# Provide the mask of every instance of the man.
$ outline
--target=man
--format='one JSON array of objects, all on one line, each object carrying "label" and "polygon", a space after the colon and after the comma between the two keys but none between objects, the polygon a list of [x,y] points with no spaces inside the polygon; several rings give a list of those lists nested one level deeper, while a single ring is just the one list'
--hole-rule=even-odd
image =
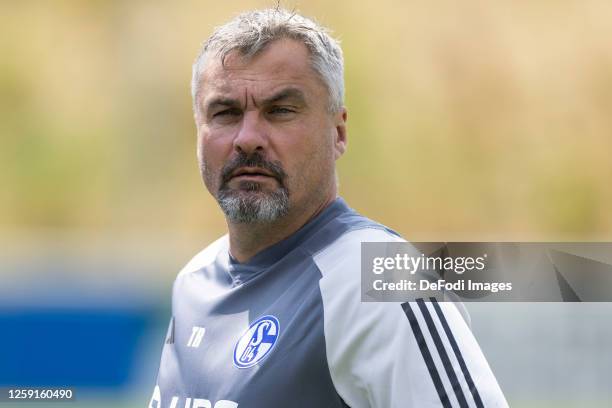
[{"label": "man", "polygon": [[[203,181],[225,214],[229,233],[202,251],[180,272],[174,284],[172,318],[150,407],[212,408],[247,407],[461,407],[506,406],[505,400],[478,346],[457,309],[450,303],[420,304],[364,303],[360,301],[360,246],[362,241],[404,241],[392,231],[352,211],[337,194],[335,163],[347,146],[346,113],[343,103],[343,60],[340,45],[313,21],[277,8],[245,13],[220,28],[209,38],[194,65],[192,89],[198,138],[197,150]],[[430,318],[449,327],[451,334],[435,338],[425,322]]]}]

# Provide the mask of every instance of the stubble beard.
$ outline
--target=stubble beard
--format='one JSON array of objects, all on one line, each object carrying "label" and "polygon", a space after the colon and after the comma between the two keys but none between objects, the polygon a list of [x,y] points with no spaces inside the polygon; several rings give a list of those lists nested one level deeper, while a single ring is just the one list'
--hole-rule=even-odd
[{"label": "stubble beard", "polygon": [[235,223],[269,223],[274,222],[287,215],[289,208],[289,197],[287,189],[281,186],[276,191],[263,191],[260,184],[255,182],[241,182],[240,186],[238,190],[224,189],[220,190],[217,196],[217,200],[228,221]]}]

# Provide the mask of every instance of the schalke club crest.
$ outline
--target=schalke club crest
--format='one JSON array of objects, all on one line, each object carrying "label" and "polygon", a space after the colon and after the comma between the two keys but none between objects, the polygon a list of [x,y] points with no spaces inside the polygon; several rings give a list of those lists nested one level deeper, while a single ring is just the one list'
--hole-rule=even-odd
[{"label": "schalke club crest", "polygon": [[256,364],[268,355],[273,348],[280,334],[280,326],[277,318],[271,315],[266,315],[256,320],[241,337],[236,344],[234,351],[233,361],[235,366],[242,369],[251,367]]}]

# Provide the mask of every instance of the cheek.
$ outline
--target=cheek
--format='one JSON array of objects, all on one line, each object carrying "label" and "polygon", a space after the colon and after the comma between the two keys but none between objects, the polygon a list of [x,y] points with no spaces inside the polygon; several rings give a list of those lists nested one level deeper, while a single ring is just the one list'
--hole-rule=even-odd
[{"label": "cheek", "polygon": [[333,172],[333,166],[334,160],[333,147],[327,134],[321,134],[316,137],[311,133],[305,135],[303,139],[304,143],[294,146],[292,153],[289,158],[290,167],[286,169],[292,177],[295,185],[303,187],[322,184],[328,174]]},{"label": "cheek", "polygon": [[218,182],[218,176],[224,163],[226,158],[231,150],[231,144],[229,148],[218,138],[212,138],[206,135],[198,137],[197,148],[197,155],[199,164],[206,184],[210,187]]}]

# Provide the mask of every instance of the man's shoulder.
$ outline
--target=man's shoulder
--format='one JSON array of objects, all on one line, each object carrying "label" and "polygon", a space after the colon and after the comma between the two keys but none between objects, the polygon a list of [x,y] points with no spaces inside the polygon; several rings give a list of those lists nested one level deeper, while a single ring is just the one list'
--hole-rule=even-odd
[{"label": "man's shoulder", "polygon": [[405,240],[396,232],[390,228],[361,214],[347,205],[342,201],[346,210],[341,213],[325,226],[319,235],[328,235],[326,245],[320,247],[318,252],[329,250],[334,247],[358,244],[362,242],[401,242]]},{"label": "man's shoulder", "polygon": [[362,242],[407,242],[402,237],[393,231],[379,224],[373,223],[369,225],[363,225],[348,229],[340,235],[326,247],[319,252],[323,252],[331,250],[338,250],[343,248],[360,246]]},{"label": "man's shoulder", "polygon": [[[303,248],[314,257],[318,257],[325,253],[331,253],[345,250],[348,246],[352,248],[351,252],[359,256],[359,249],[361,242],[385,242],[404,241],[399,234],[388,227],[371,219],[364,216],[348,206],[341,198],[335,205],[342,210],[329,221],[320,226],[316,233],[312,234],[307,241],[303,243]],[[356,246],[357,252],[353,251]]]},{"label": "man's shoulder", "polygon": [[217,258],[220,252],[227,251],[228,245],[228,235],[226,234],[216,240],[194,256],[180,271],[177,276],[178,277],[197,271],[214,262]]},{"label": "man's shoulder", "polygon": [[389,229],[377,223],[371,222],[371,223],[359,225],[348,229],[331,242],[320,248],[317,252],[313,254],[313,259],[324,276],[327,271],[334,270],[342,266],[342,269],[352,269],[360,264],[362,243],[371,242],[406,242],[401,236]]}]

